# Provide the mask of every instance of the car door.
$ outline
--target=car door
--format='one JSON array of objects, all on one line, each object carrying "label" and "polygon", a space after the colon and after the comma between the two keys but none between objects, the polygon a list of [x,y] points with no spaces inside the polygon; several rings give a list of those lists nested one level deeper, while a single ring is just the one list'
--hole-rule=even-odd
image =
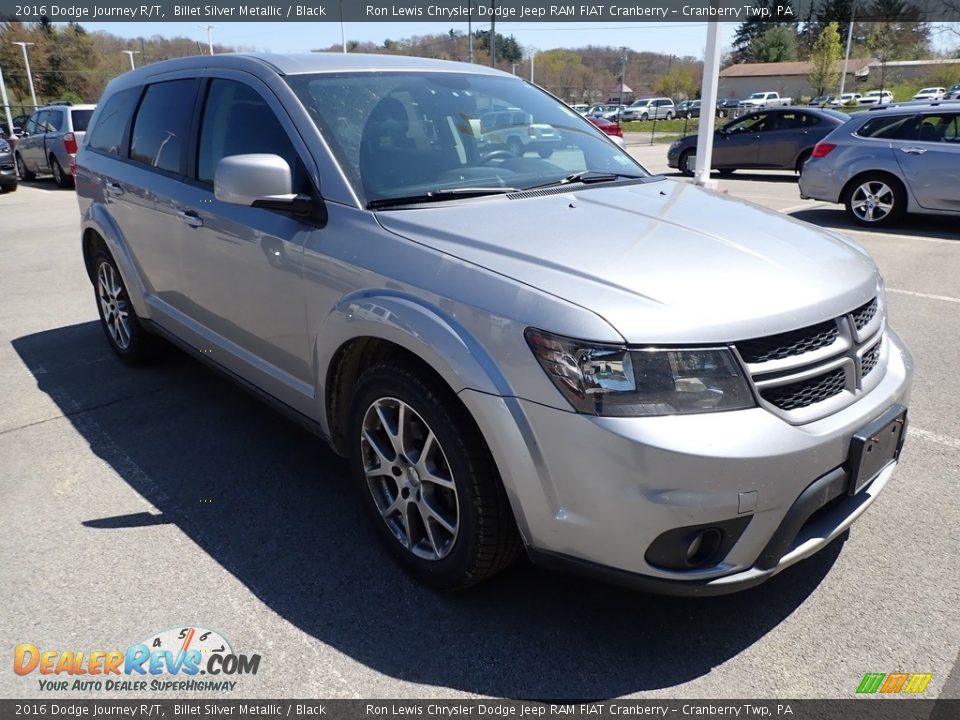
[{"label": "car door", "polygon": [[181,331],[188,308],[182,261],[184,220],[181,210],[185,188],[184,178],[198,82],[195,78],[181,78],[152,83],[144,89],[130,128],[128,162],[113,163],[111,174],[102,178],[103,190],[138,270],[153,317],[160,324],[176,332]]},{"label": "car door", "polygon": [[42,172],[50,172],[51,167],[49,159],[53,144],[61,137],[65,123],[64,112],[60,109],[51,109],[46,112],[46,118],[41,120],[40,124],[43,131],[43,142],[38,146],[37,159],[38,168]]},{"label": "car door", "polygon": [[768,113],[753,113],[730,123],[725,126],[715,135],[712,166],[716,168],[747,168],[755,166],[760,132],[765,127],[768,117]]},{"label": "car door", "polygon": [[32,172],[39,172],[39,159],[43,152],[44,132],[45,122],[49,111],[41,110],[32,114],[25,124],[25,135],[17,142],[17,151],[27,169]]},{"label": "car door", "polygon": [[917,203],[924,209],[960,212],[960,112],[946,112],[921,115],[916,140],[896,141],[895,146],[895,156],[903,172],[903,176]]},{"label": "car door", "polygon": [[819,119],[807,113],[792,111],[770,113],[770,118],[759,135],[757,151],[757,165],[761,167],[782,168],[793,168],[797,158],[803,147],[812,146],[813,142],[807,141],[810,130]]},{"label": "car door", "polygon": [[186,227],[185,268],[195,318],[202,326],[215,360],[294,407],[303,408],[313,391],[311,366],[312,350],[307,339],[301,263],[303,246],[316,224],[289,212],[244,206],[220,201],[213,194],[217,163],[226,156],[263,153],[281,156],[291,168],[295,191],[314,195],[303,158],[309,157],[290,120],[271,91],[257,80],[228,77],[211,77],[206,88],[198,135],[196,159],[184,211],[195,217],[195,227]]}]

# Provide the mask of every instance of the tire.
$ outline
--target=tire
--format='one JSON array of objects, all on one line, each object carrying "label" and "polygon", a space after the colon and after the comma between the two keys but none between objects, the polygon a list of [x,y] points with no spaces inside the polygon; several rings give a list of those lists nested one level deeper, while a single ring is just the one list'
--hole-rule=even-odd
[{"label": "tire", "polygon": [[906,210],[906,192],[901,182],[893,176],[882,173],[867,173],[856,178],[851,182],[845,194],[845,205],[848,213],[854,221],[861,225],[875,227],[888,225],[903,216]]},{"label": "tire", "polygon": [[15,159],[18,174],[21,179],[28,181],[34,180],[37,175],[28,169],[20,154],[16,152]]},{"label": "tire", "polygon": [[723,177],[728,177],[732,175],[736,172],[737,168],[723,168],[717,170],[718,174]]},{"label": "tire", "polygon": [[643,113],[639,118],[641,122],[647,121],[649,120],[649,116],[647,113]]},{"label": "tire", "polygon": [[548,159],[552,156],[554,152],[554,148],[544,149],[538,150],[538,154],[541,159]]},{"label": "tire", "polygon": [[144,364],[154,359],[157,349],[158,339],[145,330],[137,317],[118,269],[113,259],[102,247],[94,257],[94,271],[93,280],[95,297],[103,331],[111,348],[122,361],[130,365]]},{"label": "tire", "polygon": [[18,183],[11,184],[5,185],[0,185],[0,193],[4,193],[15,192],[18,187]]},{"label": "tire", "polygon": [[417,368],[390,362],[372,366],[359,377],[352,400],[348,434],[352,473],[379,533],[401,565],[418,580],[440,590],[458,590],[480,583],[510,565],[521,551],[521,542],[497,468],[479,430],[452,391]]},{"label": "tire", "polygon": [[688,149],[682,152],[678,160],[678,167],[681,173],[686,176],[691,177],[695,175],[695,168],[690,165],[690,160],[695,154],[694,150]]},{"label": "tire", "polygon": [[672,112],[671,111],[667,111],[665,118],[667,121],[672,120],[674,116]]},{"label": "tire", "polygon": [[50,155],[49,161],[52,174],[55,182],[61,188],[69,188],[73,186],[72,178],[63,171],[62,167],[54,155]]},{"label": "tire", "polygon": [[509,139],[507,143],[507,148],[510,153],[516,157],[522,157],[525,153],[521,141],[514,137]]},{"label": "tire", "polygon": [[803,168],[806,161],[811,157],[812,153],[812,149],[806,149],[799,156],[797,161],[795,170],[798,176],[802,176]]}]

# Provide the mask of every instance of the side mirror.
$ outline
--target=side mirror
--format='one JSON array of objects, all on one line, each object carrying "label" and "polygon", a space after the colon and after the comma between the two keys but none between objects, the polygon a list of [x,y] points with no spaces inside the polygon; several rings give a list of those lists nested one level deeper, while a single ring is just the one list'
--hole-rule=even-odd
[{"label": "side mirror", "polygon": [[214,195],[218,200],[232,204],[290,211],[299,214],[307,214],[313,211],[313,200],[309,196],[293,194],[291,170],[286,160],[274,154],[248,154],[223,157],[217,165],[214,177]]}]

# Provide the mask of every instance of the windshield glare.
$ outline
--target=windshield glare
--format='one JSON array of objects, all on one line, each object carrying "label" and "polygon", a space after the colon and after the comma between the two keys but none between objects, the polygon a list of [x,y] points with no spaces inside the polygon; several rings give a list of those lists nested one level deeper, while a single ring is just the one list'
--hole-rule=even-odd
[{"label": "windshield glare", "polygon": [[586,120],[563,103],[517,78],[465,73],[359,73],[296,75],[286,79],[324,136],[358,195],[367,202],[469,188],[526,188],[548,184],[577,173],[590,172],[645,176],[649,174]]}]

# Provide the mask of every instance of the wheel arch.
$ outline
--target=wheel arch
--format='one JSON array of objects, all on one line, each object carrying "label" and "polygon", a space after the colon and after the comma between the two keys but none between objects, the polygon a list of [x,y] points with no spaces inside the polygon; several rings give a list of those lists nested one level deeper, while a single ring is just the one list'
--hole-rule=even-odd
[{"label": "wheel arch", "polygon": [[839,196],[839,202],[845,203],[854,189],[865,177],[873,175],[882,175],[888,178],[898,185],[910,203],[911,195],[905,183],[896,174],[884,169],[870,169],[859,171],[850,178],[844,185]]},{"label": "wheel arch", "polygon": [[378,292],[374,294],[359,292],[343,298],[324,320],[317,335],[314,357],[317,372],[318,414],[322,428],[336,450],[345,455],[343,431],[348,418],[353,385],[365,368],[389,358],[415,365],[434,377],[455,395],[467,388],[501,396],[511,394],[510,386],[480,342],[452,317],[412,296]]},{"label": "wheel arch", "polygon": [[128,293],[130,301],[138,317],[148,318],[150,314],[146,299],[146,290],[120,230],[105,208],[93,203],[84,214],[81,225],[81,244],[84,263],[89,279],[94,283],[93,262],[97,249],[101,247],[106,250],[114,260]]}]

